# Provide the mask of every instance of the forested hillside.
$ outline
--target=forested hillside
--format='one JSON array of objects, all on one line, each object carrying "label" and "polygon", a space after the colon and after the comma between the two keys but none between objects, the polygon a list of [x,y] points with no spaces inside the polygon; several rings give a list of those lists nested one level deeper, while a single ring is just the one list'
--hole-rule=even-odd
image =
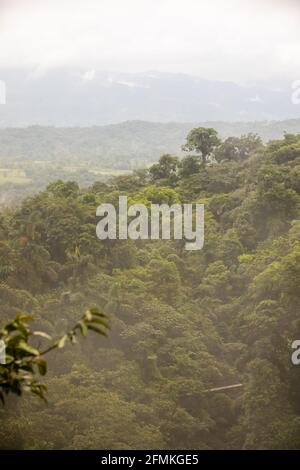
[{"label": "forested hillside", "polygon": [[152,162],[162,153],[181,153],[181,145],[187,134],[192,128],[200,126],[215,128],[223,139],[232,136],[239,137],[244,134],[253,133],[258,133],[264,141],[282,138],[284,133],[298,133],[300,129],[300,119],[291,119],[282,121],[240,122],[230,122],[180,123],[176,122],[164,123],[140,121],[129,121],[111,125],[101,126],[65,128],[55,127],[32,126],[25,128],[8,128],[0,129],[0,163],[5,162],[6,168],[29,161],[34,162],[62,163],[66,166],[87,165],[91,163],[95,165],[100,165],[104,168],[127,169],[135,169],[143,167]]},{"label": "forested hillside", "polygon": [[181,146],[188,132],[196,126],[207,126],[215,128],[223,139],[232,136],[238,137],[251,133],[258,133],[265,143],[269,140],[282,138],[285,132],[297,134],[300,130],[300,119],[291,119],[284,121],[244,122],[219,122],[199,124],[187,123],[157,123],[138,121],[130,121],[112,125],[81,128],[61,128],[37,126],[33,126],[26,128],[14,128],[0,129],[0,206],[14,205],[26,197],[44,189],[49,183],[57,179],[77,181],[80,186],[86,187],[92,185],[96,181],[105,181],[112,176],[120,174],[125,174],[133,170],[147,168],[157,160],[158,156],[167,153],[183,156]]},{"label": "forested hillside", "polygon": [[[3,209],[0,215],[0,298],[1,322],[6,323],[20,310],[34,314],[37,328],[57,337],[72,325],[86,308],[96,305],[110,317],[111,329],[108,338],[94,338],[49,355],[49,371],[45,379],[48,389],[48,405],[31,397],[9,398],[0,413],[0,447],[26,449],[236,449],[300,449],[300,368],[291,364],[291,341],[300,338],[300,135],[285,134],[284,138],[265,145],[254,135],[228,139],[216,148],[212,157],[206,160],[191,152],[181,160],[166,154],[148,170],[141,170],[81,189],[76,182],[54,181],[43,191],[25,200],[15,209]],[[97,206],[103,202],[118,204],[118,196],[125,194],[131,202],[155,203],[196,202],[205,204],[205,244],[202,250],[191,252],[184,250],[184,241],[98,240],[95,235]],[[210,389],[242,383],[237,389],[214,391]]]}]

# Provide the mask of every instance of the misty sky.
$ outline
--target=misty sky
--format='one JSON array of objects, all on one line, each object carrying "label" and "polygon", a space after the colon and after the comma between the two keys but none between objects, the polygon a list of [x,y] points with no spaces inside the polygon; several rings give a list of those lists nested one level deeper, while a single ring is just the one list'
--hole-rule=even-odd
[{"label": "misty sky", "polygon": [[38,73],[44,73],[47,69],[58,66],[82,66],[88,71],[99,70],[129,72],[161,71],[187,73],[210,79],[240,81],[275,78],[287,78],[295,80],[300,78],[300,0],[294,0],[11,0],[0,0],[0,67],[31,66]]}]

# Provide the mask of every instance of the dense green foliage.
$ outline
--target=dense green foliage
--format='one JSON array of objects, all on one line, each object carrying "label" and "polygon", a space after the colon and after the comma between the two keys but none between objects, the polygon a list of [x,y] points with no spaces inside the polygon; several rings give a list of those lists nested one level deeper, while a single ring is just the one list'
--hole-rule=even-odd
[{"label": "dense green foliage", "polygon": [[[7,323],[16,309],[35,315],[37,328],[57,338],[76,322],[82,311],[94,303],[111,318],[111,331],[107,340],[99,341],[95,338],[49,355],[49,371],[45,381],[49,390],[49,405],[29,397],[7,399],[7,407],[0,411],[0,435],[2,448],[51,449],[95,448],[102,449],[172,448],[201,449],[235,448],[254,449],[300,448],[300,369],[291,364],[291,341],[300,337],[300,136],[286,134],[283,140],[270,142],[266,147],[253,135],[222,144],[208,164],[200,165],[198,155],[189,155],[182,160],[165,154],[151,170],[115,178],[106,184],[100,181],[87,189],[80,189],[76,183],[57,181],[35,196],[24,200],[18,209],[3,211],[0,221],[1,319]],[[186,252],[182,241],[98,241],[95,235],[95,209],[102,201],[117,204],[119,194],[127,195],[130,202],[157,203],[200,202],[205,204],[205,244],[202,251]],[[243,387],[213,392],[209,389],[242,382]]]}]

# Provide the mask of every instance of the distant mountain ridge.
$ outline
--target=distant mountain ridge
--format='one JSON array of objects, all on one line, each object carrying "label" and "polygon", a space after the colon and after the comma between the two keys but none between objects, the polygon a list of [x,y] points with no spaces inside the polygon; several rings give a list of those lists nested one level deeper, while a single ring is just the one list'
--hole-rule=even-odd
[{"label": "distant mountain ridge", "polygon": [[189,75],[153,72],[132,74],[103,72],[92,69],[88,70],[73,68],[59,68],[46,71],[22,69],[0,69],[0,79],[6,83],[6,104],[0,106],[0,127],[26,127],[30,125],[57,126],[65,127],[103,125],[131,120],[142,120],[156,122],[234,121],[281,120],[300,117],[300,106],[292,103],[292,84],[287,81],[278,81],[272,80],[242,85],[230,82],[203,79]]},{"label": "distant mountain ridge", "polygon": [[143,166],[156,160],[164,153],[180,154],[182,145],[188,132],[194,127],[202,126],[215,128],[223,139],[229,136],[238,136],[251,132],[258,133],[264,141],[283,137],[284,132],[300,133],[300,119],[283,121],[243,122],[238,123],[218,122],[170,123],[157,123],[138,121],[129,121],[113,125],[86,127],[81,128],[77,127],[69,128],[32,126],[27,128],[14,128],[0,129],[0,160],[8,162],[27,160],[57,161],[61,164],[65,162],[93,162],[104,167],[129,169]]}]

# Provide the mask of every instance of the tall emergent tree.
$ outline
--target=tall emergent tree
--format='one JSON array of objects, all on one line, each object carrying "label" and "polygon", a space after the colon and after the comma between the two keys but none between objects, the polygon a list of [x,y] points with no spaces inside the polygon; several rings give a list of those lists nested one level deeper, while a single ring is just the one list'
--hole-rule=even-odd
[{"label": "tall emergent tree", "polygon": [[199,127],[191,130],[187,136],[186,140],[186,144],[182,145],[182,150],[189,152],[195,151],[201,155],[201,161],[204,166],[209,157],[214,150],[221,142],[219,138],[216,130],[212,128]]}]

